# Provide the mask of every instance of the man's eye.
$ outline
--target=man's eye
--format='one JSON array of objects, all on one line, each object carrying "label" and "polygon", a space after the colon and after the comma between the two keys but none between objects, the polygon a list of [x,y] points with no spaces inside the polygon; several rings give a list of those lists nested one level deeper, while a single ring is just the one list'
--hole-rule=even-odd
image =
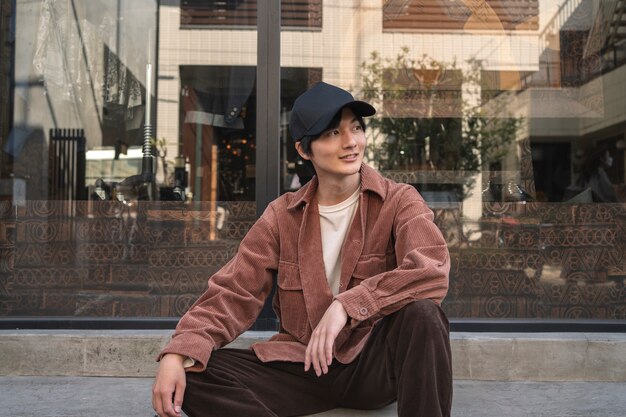
[{"label": "man's eye", "polygon": [[362,127],[359,125],[355,125],[353,129],[358,131],[362,130]]}]

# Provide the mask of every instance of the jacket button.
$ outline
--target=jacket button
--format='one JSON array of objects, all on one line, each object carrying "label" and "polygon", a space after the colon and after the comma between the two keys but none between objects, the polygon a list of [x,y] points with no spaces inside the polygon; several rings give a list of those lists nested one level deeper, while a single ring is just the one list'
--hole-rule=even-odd
[{"label": "jacket button", "polygon": [[359,313],[364,316],[368,314],[368,309],[364,307],[362,307],[359,309]]}]

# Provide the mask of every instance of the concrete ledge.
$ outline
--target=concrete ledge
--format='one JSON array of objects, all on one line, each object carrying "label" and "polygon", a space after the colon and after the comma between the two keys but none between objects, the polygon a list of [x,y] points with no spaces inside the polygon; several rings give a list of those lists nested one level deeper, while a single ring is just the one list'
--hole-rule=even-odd
[{"label": "concrete ledge", "polygon": [[[455,380],[536,381],[593,381],[626,382],[626,333],[452,333],[453,369]],[[170,330],[0,330],[0,376],[87,376],[152,377],[157,369],[154,359],[171,334]],[[267,339],[271,332],[250,332],[244,334],[229,346],[245,348],[255,341]]]},{"label": "concrete ledge", "polygon": [[455,379],[506,381],[595,381],[618,382],[626,381],[626,333],[532,333],[528,334],[510,333],[456,333],[452,335],[453,369]]}]

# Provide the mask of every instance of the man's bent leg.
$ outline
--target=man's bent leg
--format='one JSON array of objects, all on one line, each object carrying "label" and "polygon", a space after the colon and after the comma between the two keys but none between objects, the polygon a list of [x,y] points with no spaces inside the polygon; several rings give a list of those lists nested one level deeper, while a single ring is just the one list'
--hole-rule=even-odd
[{"label": "man's bent leg", "polygon": [[265,417],[306,415],[328,410],[336,407],[328,392],[328,378],[324,376],[318,379],[312,371],[305,373],[301,363],[278,362],[262,363],[251,350],[229,349],[221,349],[213,352],[206,370],[201,373],[187,373],[187,385],[182,409],[191,417],[220,417],[241,416],[252,417],[261,416]]},{"label": "man's bent leg", "polygon": [[356,361],[341,371],[336,381],[337,389],[342,385],[346,387],[345,395],[341,402],[341,406],[360,408],[369,408],[373,405],[380,406],[385,405],[385,395],[389,403],[397,396],[399,416],[450,417],[452,398],[452,370],[448,320],[440,307],[430,300],[421,300],[406,306],[378,323],[364,349]]}]

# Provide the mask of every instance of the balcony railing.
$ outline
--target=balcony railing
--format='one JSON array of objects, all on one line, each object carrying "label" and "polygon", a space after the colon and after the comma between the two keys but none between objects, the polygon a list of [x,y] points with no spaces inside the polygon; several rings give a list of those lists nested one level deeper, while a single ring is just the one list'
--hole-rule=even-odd
[{"label": "balcony railing", "polygon": [[[220,1],[182,0],[181,5],[181,26],[226,27],[257,26],[257,0],[232,0]],[[322,0],[281,0],[281,27],[322,28]]]}]

